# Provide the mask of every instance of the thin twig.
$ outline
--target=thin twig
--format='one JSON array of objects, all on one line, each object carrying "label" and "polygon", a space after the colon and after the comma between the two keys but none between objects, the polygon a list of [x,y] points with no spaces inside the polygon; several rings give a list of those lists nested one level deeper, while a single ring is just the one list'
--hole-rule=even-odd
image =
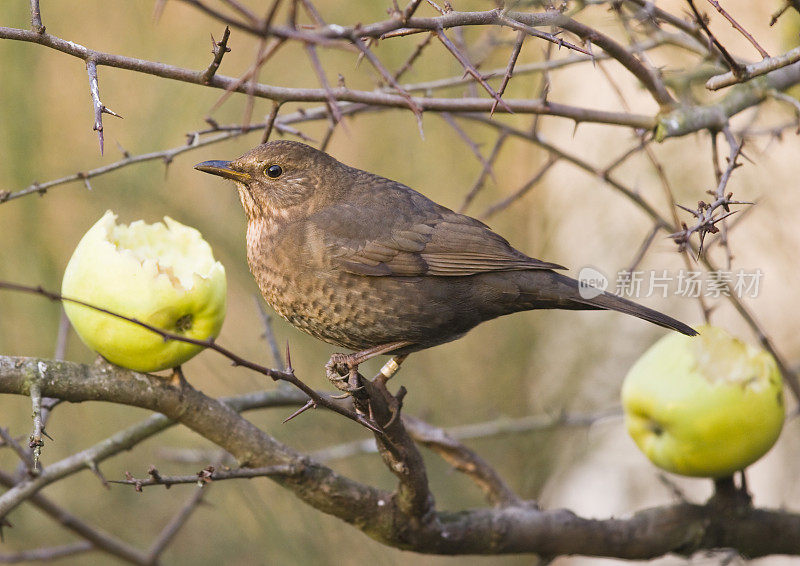
[{"label": "thin twig", "polygon": [[[690,227],[684,224],[682,230],[674,232],[669,236],[679,245],[680,251],[684,251],[692,234],[698,233],[700,241],[698,255],[702,254],[705,236],[709,233],[714,234],[718,232],[717,224],[737,211],[730,211],[730,205],[752,204],[752,202],[738,201],[732,199],[733,192],[725,192],[732,173],[739,165],[737,161],[742,149],[742,143],[738,143],[731,139],[731,153],[728,159],[728,165],[720,178],[716,191],[708,191],[715,198],[710,204],[700,200],[696,209],[692,209],[679,205],[679,207],[693,214],[698,221]],[[723,208],[724,214],[715,214],[718,208]]]},{"label": "thin twig", "polygon": [[800,47],[797,47],[779,56],[767,58],[761,61],[741,67],[738,73],[730,72],[711,77],[705,84],[706,89],[715,91],[728,86],[747,81],[751,79],[792,64],[800,60]]},{"label": "thin twig", "polygon": [[150,477],[146,479],[138,479],[131,476],[123,480],[109,480],[109,483],[135,486],[136,491],[141,491],[143,487],[160,486],[169,487],[173,485],[186,484],[204,485],[217,481],[233,479],[247,479],[261,477],[288,476],[296,475],[299,471],[296,466],[288,465],[274,465],[257,468],[240,468],[229,470],[217,470],[214,466],[210,466],[202,471],[195,474],[176,476],[165,476],[158,474],[150,473]]},{"label": "thin twig", "polygon": [[270,113],[267,117],[263,131],[261,142],[262,144],[266,143],[269,139],[275,125],[275,121],[276,121],[281,104],[280,102],[274,101]]},{"label": "thin twig", "polygon": [[273,329],[272,318],[267,312],[259,296],[254,295],[254,299],[263,324],[264,332],[262,335],[266,340],[271,352],[272,360],[276,367],[287,367],[283,360]]},{"label": "thin twig", "polygon": [[550,155],[546,163],[527,181],[516,191],[511,195],[488,207],[479,217],[483,219],[487,219],[503,210],[521,198],[537,185],[544,176],[559,159],[559,157],[554,155]]},{"label": "thin twig", "polygon": [[42,22],[41,13],[39,4],[39,0],[30,0],[31,25],[31,29],[37,33],[41,34],[45,33],[46,29]]},{"label": "thin twig", "polygon": [[61,360],[65,359],[67,346],[71,329],[72,327],[64,309],[62,307],[60,314],[58,330],[53,357],[56,360]]},{"label": "thin twig", "polygon": [[525,34],[545,40],[559,47],[565,47],[591,57],[592,55],[589,51],[574,44],[548,33],[539,31],[539,30],[501,13],[498,17],[500,23]]},{"label": "thin twig", "polygon": [[227,25],[220,41],[216,42],[212,34],[211,38],[213,59],[208,68],[202,73],[202,83],[208,85],[220,66],[225,53],[232,51],[227,45],[228,40],[230,36],[230,29]]},{"label": "thin twig", "polygon": [[699,11],[692,0],[686,0],[692,10],[696,21],[701,27],[706,34],[709,40],[719,51],[733,74],[737,76],[742,73],[744,67],[738,62],[735,59],[717,39],[707,26],[704,16]]},{"label": "thin twig", "polygon": [[121,118],[123,117],[108,108],[101,102],[99,92],[97,69],[97,60],[93,57],[86,59],[86,65],[90,86],[90,93],[93,101],[95,122],[92,129],[98,133],[101,156],[104,151],[104,139],[102,115],[107,114]]},{"label": "thin twig", "polygon": [[43,437],[45,434],[42,419],[42,395],[38,383],[32,383],[30,387],[30,395],[32,407],[33,430],[30,436],[29,445],[32,450],[33,469],[38,472],[40,469],[40,460],[42,448],[44,445]]},{"label": "thin twig", "polygon": [[32,194],[44,194],[50,189],[54,187],[99,176],[130,165],[155,160],[161,160],[167,163],[171,162],[175,156],[185,152],[217,143],[241,135],[240,131],[228,132],[202,140],[194,140],[190,143],[166,150],[126,157],[113,163],[87,171],[77,173],[42,183],[34,183],[25,188],[15,192],[9,192],[0,196],[0,203]]},{"label": "thin twig", "polygon": [[760,46],[753,36],[748,32],[725,10],[722,7],[717,0],[708,0],[709,3],[738,31],[752,44],[763,58],[769,58],[770,56],[768,52]]},{"label": "thin twig", "polygon": [[[412,53],[399,69],[394,74],[395,81],[398,81],[407,71],[411,69],[415,61],[419,58],[423,51],[430,43],[434,36],[434,34],[430,33],[417,45]],[[403,87],[408,91],[408,87]]]},{"label": "thin twig", "polygon": [[326,103],[330,111],[334,123],[339,123],[342,119],[342,114],[338,106],[338,103],[332,91],[324,70],[319,60],[315,46],[311,44],[306,44],[305,48],[312,66],[323,89],[325,90],[327,97]]},{"label": "thin twig", "polygon": [[378,72],[388,84],[398,92],[409,109],[414,113],[420,123],[423,109],[418,105],[410,94],[404,90],[402,86],[395,80],[393,75],[386,69],[374,53],[358,38],[354,38],[353,43]]},{"label": "thin twig", "polygon": [[771,28],[783,14],[792,6],[792,2],[790,0],[786,0],[782,6],[771,15],[769,25]]},{"label": "thin twig", "polygon": [[464,68],[467,73],[474,77],[477,81],[495,101],[492,105],[492,113],[498,104],[502,106],[507,112],[513,112],[510,108],[500,97],[477,70],[465,55],[461,53],[458,49],[442,30],[438,29],[436,32],[437,36],[445,47],[451,52],[456,59]]},{"label": "thin twig", "polygon": [[258,23],[258,18],[256,14],[246,6],[242,4],[236,0],[220,0],[224,3],[228,5],[232,8],[239,13],[244,16],[253,23]]},{"label": "thin twig", "polygon": [[471,188],[467,193],[459,209],[459,212],[464,212],[475,198],[484,185],[487,178],[493,177],[493,165],[500,153],[502,147],[508,137],[505,133],[501,133],[498,137],[489,156],[486,160],[480,174]]},{"label": "thin twig", "polygon": [[648,233],[628,266],[625,270],[626,273],[633,273],[638,267],[661,228],[659,224],[655,224]]},{"label": "thin twig", "polygon": [[483,458],[441,429],[409,416],[405,416],[403,420],[409,432],[415,441],[427,447],[439,455],[456,469],[465,474],[477,484],[484,492],[489,502],[495,505],[521,505],[521,500],[501,477]]},{"label": "thin twig", "polygon": [[[519,31],[510,57],[500,86],[497,91],[498,98],[502,97],[509,82],[513,74],[515,66],[526,36],[525,31]],[[492,106],[490,113],[490,115],[493,115],[498,103],[496,101]]]},{"label": "thin twig", "polygon": [[483,168],[489,168],[490,174],[493,176],[489,162],[483,157],[477,144],[457,122],[450,113],[444,112],[441,115],[442,119],[448,124],[465,143],[478,161],[480,162]]}]

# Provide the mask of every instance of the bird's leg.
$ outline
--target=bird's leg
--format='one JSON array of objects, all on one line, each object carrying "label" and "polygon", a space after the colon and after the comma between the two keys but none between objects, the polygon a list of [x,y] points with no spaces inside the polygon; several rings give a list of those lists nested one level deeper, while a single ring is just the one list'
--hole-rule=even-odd
[{"label": "bird's leg", "polygon": [[390,379],[398,372],[402,363],[408,357],[408,353],[403,355],[398,355],[391,358],[381,369],[379,373],[374,379],[379,380],[385,384]]},{"label": "bird's leg", "polygon": [[[350,354],[334,353],[325,367],[328,379],[340,390],[351,393],[360,387],[358,376],[358,366],[365,361],[377,356],[408,346],[412,342],[404,341],[398,341],[374,347]],[[396,372],[399,367],[399,362],[396,368],[391,371],[390,375]]]},{"label": "bird's leg", "polygon": [[360,364],[376,356],[388,353],[409,345],[413,343],[407,341],[399,341],[377,346],[350,354],[336,353],[332,355],[329,361],[326,365],[326,369],[335,371],[341,376],[346,376],[352,369],[357,369]]}]

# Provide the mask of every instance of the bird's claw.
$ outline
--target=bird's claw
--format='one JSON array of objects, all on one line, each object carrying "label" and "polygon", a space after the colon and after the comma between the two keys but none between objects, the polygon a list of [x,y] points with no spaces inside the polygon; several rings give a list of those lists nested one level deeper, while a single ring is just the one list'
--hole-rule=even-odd
[{"label": "bird's claw", "polygon": [[359,384],[358,370],[358,364],[354,363],[351,355],[337,353],[332,355],[325,367],[327,377],[336,388],[346,393],[351,394],[364,388]]}]

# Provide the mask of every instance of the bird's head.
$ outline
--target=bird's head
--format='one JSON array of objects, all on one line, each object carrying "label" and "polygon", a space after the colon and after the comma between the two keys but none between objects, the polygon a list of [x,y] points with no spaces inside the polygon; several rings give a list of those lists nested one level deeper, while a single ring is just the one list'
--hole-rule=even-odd
[{"label": "bird's head", "polygon": [[277,140],[260,145],[233,161],[205,161],[194,166],[197,170],[235,180],[240,198],[250,221],[261,218],[272,220],[291,217],[295,211],[307,214],[312,211],[322,202],[334,197],[348,168],[327,154],[302,143],[282,140]]}]

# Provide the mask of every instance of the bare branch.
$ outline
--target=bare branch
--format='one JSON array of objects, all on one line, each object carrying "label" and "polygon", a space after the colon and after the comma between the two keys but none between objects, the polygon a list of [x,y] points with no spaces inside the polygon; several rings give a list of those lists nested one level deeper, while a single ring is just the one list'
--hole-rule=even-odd
[{"label": "bare branch", "polygon": [[43,195],[48,190],[54,187],[78,181],[82,181],[99,176],[130,165],[155,160],[162,160],[166,163],[171,162],[174,157],[182,153],[210,145],[241,135],[240,127],[236,132],[227,132],[215,137],[211,137],[204,140],[196,140],[184,145],[167,150],[126,157],[113,163],[84,172],[80,172],[57,179],[43,183],[36,183],[16,192],[0,195],[0,203],[32,194],[38,194]]},{"label": "bare branch", "polygon": [[559,160],[558,156],[550,155],[546,163],[527,181],[516,191],[511,195],[504,199],[490,206],[482,213],[481,218],[486,219],[494,215],[503,210],[518,200],[530,191],[544,176],[549,170]]},{"label": "bare branch", "polygon": [[484,88],[495,101],[492,106],[493,110],[498,103],[507,111],[512,112],[508,106],[484,79],[468,59],[458,49],[441,29],[435,31],[438,37],[444,46],[448,49],[464,68],[467,73],[474,77],[477,82]]},{"label": "bare branch", "polygon": [[101,156],[104,151],[104,139],[102,115],[107,114],[121,118],[121,116],[106,107],[100,100],[97,70],[97,63],[94,57],[89,57],[86,61],[86,66],[89,78],[90,86],[90,93],[93,101],[95,121],[93,128],[98,134]]},{"label": "bare branch", "polygon": [[213,36],[211,36],[213,60],[207,69],[202,73],[202,83],[208,85],[219,68],[225,53],[229,52],[232,50],[226,46],[230,35],[230,29],[227,25],[220,41],[216,42]]},{"label": "bare branch", "polygon": [[[412,53],[399,69],[393,74],[395,81],[398,81],[404,73],[411,69],[415,61],[417,60],[424,50],[430,43],[434,36],[434,34],[432,33],[425,36],[425,38],[417,45]],[[402,86],[406,90],[410,90],[408,86]]]},{"label": "bare branch", "polygon": [[[519,55],[525,39],[526,35],[523,31],[518,32],[514,47],[508,63],[500,86],[497,91],[498,98],[501,98],[511,78]],[[498,103],[494,103],[489,115],[493,115]]]},{"label": "bare branch", "polygon": [[31,29],[37,33],[41,34],[45,33],[46,29],[42,22],[41,13],[39,4],[39,0],[30,0],[31,24]]},{"label": "bare branch", "polygon": [[661,228],[658,224],[654,224],[642,242],[639,248],[628,266],[624,271],[628,273],[634,272],[643,259]]},{"label": "bare branch", "polygon": [[[220,0],[245,17],[253,23],[257,23],[258,19],[257,15],[251,10],[237,0]],[[278,0],[277,4],[281,0]]]},{"label": "bare branch", "polygon": [[176,476],[163,476],[152,469],[149,473],[150,477],[146,479],[138,479],[129,475],[125,480],[109,480],[109,483],[135,486],[136,491],[141,491],[144,487],[159,486],[169,487],[173,485],[192,484],[202,487],[215,481],[221,481],[233,479],[250,479],[260,477],[287,476],[298,474],[301,470],[295,465],[275,465],[256,468],[241,468],[229,470],[218,470],[213,466],[209,466],[196,474]]},{"label": "bare branch", "polygon": [[7,554],[0,554],[0,564],[43,562],[51,562],[62,558],[84,553],[94,550],[94,546],[88,541],[81,542],[57,546],[26,550],[15,553]]},{"label": "bare branch", "polygon": [[442,430],[413,417],[405,416],[404,421],[414,439],[438,454],[455,468],[469,476],[484,492],[490,503],[497,505],[521,505],[522,501],[488,463],[475,453]]},{"label": "bare branch", "polygon": [[273,363],[278,367],[287,367],[280,352],[272,325],[272,317],[267,312],[263,305],[260,297],[254,295],[254,299],[261,318],[264,329],[263,336],[266,340],[271,352]]},{"label": "bare branch", "polygon": [[518,31],[526,35],[543,39],[559,47],[565,47],[591,57],[593,55],[587,50],[546,32],[542,32],[513,18],[509,17],[505,14],[501,13],[498,17],[500,23]]},{"label": "bare branch", "polygon": [[[526,505],[452,512],[439,511],[424,521],[411,521],[401,512],[390,494],[352,481],[304,457],[299,475],[275,480],[321,511],[333,514],[365,531],[379,541],[411,550],[444,554],[518,553],[603,555],[637,559],[660,556],[669,551],[687,555],[704,548],[733,547],[754,558],[771,553],[800,554],[800,543],[793,534],[800,530],[800,516],[786,511],[738,507],[735,513],[723,513],[718,501],[705,505],[678,504],[645,510],[621,519],[586,519],[566,510],[541,511]],[[45,375],[37,378],[44,394],[74,401],[104,399],[159,410],[201,434],[252,467],[298,462],[299,456],[218,402],[189,387],[179,391],[158,378],[114,368],[96,368],[60,362]],[[31,378],[30,369],[39,359],[0,357],[0,393],[24,393]],[[346,497],[349,505],[341,505],[342,497]],[[127,387],[116,387],[120,379]],[[53,468],[52,464],[43,473],[48,474]]]},{"label": "bare branch", "polygon": [[[731,154],[728,160],[728,166],[720,178],[716,191],[708,191],[716,198],[712,203],[699,202],[696,210],[679,205],[679,207],[691,213],[696,217],[697,221],[693,226],[687,228],[684,223],[684,229],[673,233],[669,235],[679,246],[680,251],[684,251],[691,235],[695,233],[699,233],[700,243],[698,249],[698,258],[703,250],[703,244],[706,234],[710,233],[714,234],[720,230],[715,225],[736,212],[729,209],[731,204],[753,204],[749,202],[732,200],[733,192],[726,193],[726,188],[733,170],[740,165],[736,162],[741,154],[742,144],[731,140]],[[724,209],[724,214],[715,214],[718,208]]]},{"label": "bare branch", "polygon": [[[13,39],[38,43],[83,59],[91,54],[98,64],[136,71],[190,83],[202,84],[202,73],[169,65],[88,50],[84,47],[47,34],[40,36],[26,30],[0,27],[0,38]],[[434,98],[412,97],[397,84],[398,94],[370,91],[356,91],[341,87],[331,89],[338,101],[358,102],[380,106],[409,108],[415,111],[489,112],[494,100],[479,98]],[[513,100],[504,99],[502,110],[506,108],[515,113],[539,113],[570,118],[577,121],[603,123],[650,130],[655,124],[655,120],[649,116],[604,111],[572,107],[556,103],[525,99]],[[328,94],[324,89],[299,89],[280,87],[258,83],[252,90],[253,96],[277,101],[326,102]],[[216,74],[208,86],[245,93],[249,92],[248,86],[237,79]],[[371,52],[362,45],[362,49],[366,57],[386,73],[385,78],[391,83],[395,81]]]},{"label": "bare branch", "polygon": [[469,206],[483,186],[487,178],[493,175],[492,167],[498,156],[503,145],[508,138],[507,134],[503,132],[498,137],[489,156],[484,165],[478,178],[473,185],[471,189],[467,192],[461,205],[458,211],[463,213]]},{"label": "bare branch", "polygon": [[759,62],[747,65],[741,68],[738,75],[733,72],[729,72],[711,77],[705,84],[706,88],[713,91],[739,83],[747,81],[775,70],[792,64],[800,60],[800,47],[797,47],[779,56],[767,58]]},{"label": "bare branch", "polygon": [[737,75],[741,73],[744,67],[737,61],[735,59],[716,38],[707,26],[705,18],[699,11],[692,0],[686,0],[690,7],[694,15],[696,22],[699,24],[706,34],[709,40],[719,51],[722,54],[723,58],[733,74]]},{"label": "bare branch", "polygon": [[770,58],[769,53],[761,47],[752,35],[748,32],[725,10],[722,7],[717,0],[708,0],[709,3],[731,24],[733,28],[740,32],[756,49],[763,58]]},{"label": "bare branch", "polygon": [[33,452],[32,461],[33,459],[33,470],[40,471],[40,465],[41,450],[44,445],[43,436],[46,435],[42,421],[42,395],[38,384],[32,384],[30,390],[30,395],[32,406],[33,430],[30,436],[29,445]]},{"label": "bare branch", "polygon": [[311,44],[306,44],[306,50],[314,70],[323,89],[325,90],[327,98],[326,102],[331,114],[334,123],[339,123],[342,119],[342,114],[338,106],[336,98],[331,90],[330,85],[326,77],[318,57],[315,46]]}]

